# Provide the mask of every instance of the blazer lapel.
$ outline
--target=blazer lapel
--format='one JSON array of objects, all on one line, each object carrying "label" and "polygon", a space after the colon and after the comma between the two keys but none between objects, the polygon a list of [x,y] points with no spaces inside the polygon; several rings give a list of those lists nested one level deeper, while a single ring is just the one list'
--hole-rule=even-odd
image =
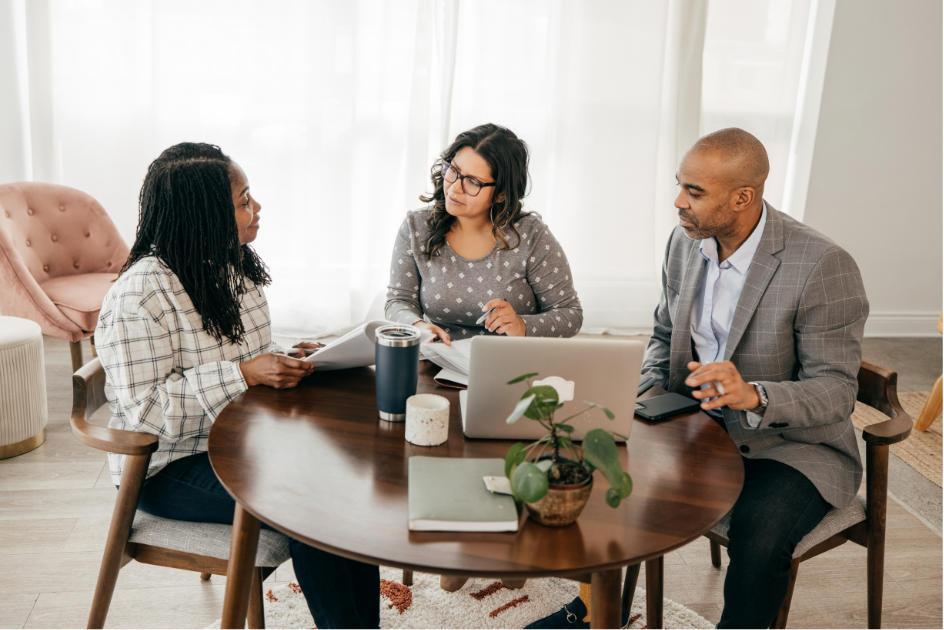
[{"label": "blazer lapel", "polygon": [[768,202],[767,222],[759,245],[749,269],[733,318],[724,355],[724,360],[729,360],[736,348],[772,278],[780,264],[780,260],[773,255],[783,250],[783,218]]},{"label": "blazer lapel", "polygon": [[697,243],[693,243],[688,259],[682,280],[677,310],[673,319],[673,330],[671,340],[670,363],[670,380],[669,391],[674,391],[679,388],[684,380],[688,375],[687,363],[692,360],[691,345],[691,309],[705,265],[705,260],[698,248]]}]

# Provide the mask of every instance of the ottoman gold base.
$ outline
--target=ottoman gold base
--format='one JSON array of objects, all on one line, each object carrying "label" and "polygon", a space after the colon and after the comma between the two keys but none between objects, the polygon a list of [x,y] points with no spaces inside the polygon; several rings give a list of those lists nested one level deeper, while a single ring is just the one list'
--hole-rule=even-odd
[{"label": "ottoman gold base", "polygon": [[0,460],[14,457],[30,451],[38,447],[43,444],[46,438],[46,429],[44,428],[37,434],[27,439],[13,444],[0,446]]}]

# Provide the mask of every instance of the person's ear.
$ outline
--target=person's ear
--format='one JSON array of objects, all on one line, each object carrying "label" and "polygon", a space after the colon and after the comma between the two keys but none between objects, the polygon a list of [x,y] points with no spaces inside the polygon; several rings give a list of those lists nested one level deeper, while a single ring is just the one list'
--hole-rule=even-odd
[{"label": "person's ear", "polygon": [[501,203],[504,201],[505,197],[503,193],[496,198],[496,203]]},{"label": "person's ear", "polygon": [[734,210],[739,211],[747,209],[753,204],[756,195],[754,187],[742,187],[736,191],[735,205]]}]

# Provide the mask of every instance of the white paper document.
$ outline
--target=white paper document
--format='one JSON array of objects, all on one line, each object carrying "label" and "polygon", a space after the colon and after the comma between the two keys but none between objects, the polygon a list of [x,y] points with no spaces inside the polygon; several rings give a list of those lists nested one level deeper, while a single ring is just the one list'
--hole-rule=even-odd
[{"label": "white paper document", "polygon": [[[314,371],[326,371],[368,366],[375,363],[375,338],[376,329],[385,325],[397,325],[396,322],[384,320],[374,320],[357,327],[343,336],[308,356],[302,360],[314,364]],[[421,343],[428,341],[434,337],[431,332],[421,331]]]},{"label": "white paper document", "polygon": [[[443,384],[449,384],[468,385],[468,380],[471,352],[472,339],[465,339],[452,342],[451,347],[441,343],[426,343],[421,346],[421,355],[443,369],[434,379]],[[450,383],[442,383],[446,380]]]}]

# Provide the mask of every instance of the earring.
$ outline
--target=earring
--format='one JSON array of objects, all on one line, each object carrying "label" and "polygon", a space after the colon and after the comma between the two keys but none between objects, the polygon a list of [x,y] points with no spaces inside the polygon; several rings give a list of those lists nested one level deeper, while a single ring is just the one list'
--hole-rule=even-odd
[{"label": "earring", "polygon": [[490,219],[494,226],[495,221],[494,220],[494,207],[493,205],[490,209]]}]

